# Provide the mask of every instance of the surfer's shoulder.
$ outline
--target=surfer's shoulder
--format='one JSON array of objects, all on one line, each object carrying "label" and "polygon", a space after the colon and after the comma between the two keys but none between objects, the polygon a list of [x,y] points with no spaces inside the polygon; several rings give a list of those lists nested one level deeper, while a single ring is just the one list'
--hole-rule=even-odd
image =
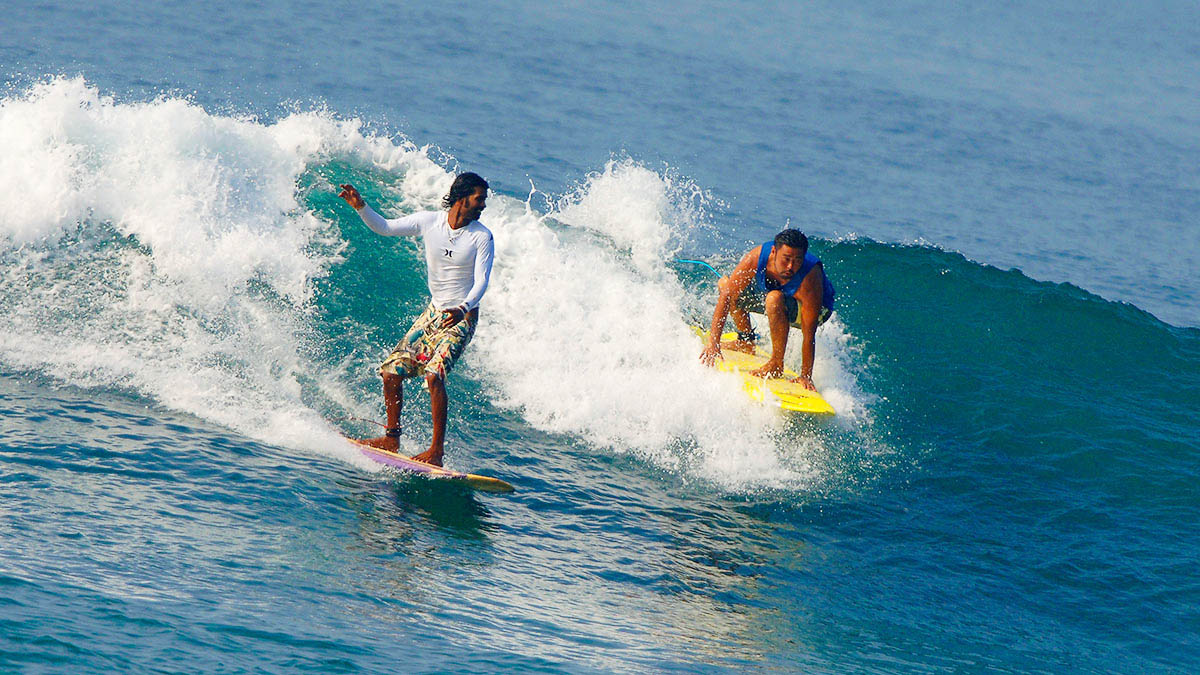
[{"label": "surfer's shoulder", "polygon": [[492,241],[494,237],[491,231],[477,219],[469,223],[467,227],[469,233],[476,237],[481,242]]},{"label": "surfer's shoulder", "polygon": [[757,268],[758,260],[761,253],[762,245],[760,244],[749,250],[742,258],[739,262],[737,268],[742,269]]}]

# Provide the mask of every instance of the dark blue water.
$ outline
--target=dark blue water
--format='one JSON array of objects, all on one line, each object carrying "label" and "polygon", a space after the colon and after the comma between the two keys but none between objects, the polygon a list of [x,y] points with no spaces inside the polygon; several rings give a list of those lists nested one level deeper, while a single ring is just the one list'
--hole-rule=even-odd
[{"label": "dark blue water", "polygon": [[[1200,13],[1192,3],[1112,5],[784,4],[425,6],[189,3],[7,6],[0,42],[0,177],[0,533],[0,669],[6,672],[893,671],[1191,672],[1200,660],[1200,585],[1196,584],[1200,410],[1199,213]],[[379,471],[337,436],[370,433],[383,412],[374,367],[425,303],[422,255],[414,243],[373,236],[333,193],[350,180],[385,214],[434,207],[458,169],[482,172],[496,191],[482,220],[496,233],[497,263],[476,338],[452,379],[447,465],[505,478],[518,490],[501,497]],[[688,323],[713,308],[712,273],[673,258],[704,259],[721,270],[787,223],[807,231],[840,291],[836,316],[819,333],[815,384],[840,413],[832,421],[782,417],[747,401],[735,385],[700,366]],[[409,452],[428,443],[428,395],[412,386],[403,416]]]}]

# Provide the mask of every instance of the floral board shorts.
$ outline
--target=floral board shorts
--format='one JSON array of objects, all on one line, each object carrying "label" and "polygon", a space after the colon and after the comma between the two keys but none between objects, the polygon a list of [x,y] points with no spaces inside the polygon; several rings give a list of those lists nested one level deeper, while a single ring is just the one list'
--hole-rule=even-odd
[{"label": "floral board shorts", "polygon": [[435,374],[443,381],[474,335],[476,321],[468,317],[445,330],[438,327],[444,315],[431,303],[413,323],[409,330],[379,367],[379,373],[398,375],[405,378],[423,375]]}]

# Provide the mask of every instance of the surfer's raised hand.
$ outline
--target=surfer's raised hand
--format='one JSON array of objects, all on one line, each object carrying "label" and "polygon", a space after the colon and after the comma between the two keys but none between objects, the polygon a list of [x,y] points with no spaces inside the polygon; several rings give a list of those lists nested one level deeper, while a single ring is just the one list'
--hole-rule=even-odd
[{"label": "surfer's raised hand", "polygon": [[702,364],[709,367],[713,366],[717,358],[724,360],[719,341],[717,342],[711,342],[705,347],[700,356],[699,359]]},{"label": "surfer's raised hand", "polygon": [[365,202],[356,188],[351,184],[340,184],[341,192],[337,195],[343,199],[353,208],[357,210],[366,206]]}]

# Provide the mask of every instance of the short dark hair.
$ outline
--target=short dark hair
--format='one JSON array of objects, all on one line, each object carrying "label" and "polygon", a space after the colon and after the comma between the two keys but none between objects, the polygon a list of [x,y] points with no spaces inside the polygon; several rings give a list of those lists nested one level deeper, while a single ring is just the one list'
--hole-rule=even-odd
[{"label": "short dark hair", "polygon": [[457,175],[448,193],[442,200],[442,207],[449,208],[458,201],[470,195],[476,188],[483,187],[486,191],[490,187],[486,180],[477,174],[472,172],[465,172]]},{"label": "short dark hair", "polygon": [[803,233],[798,230],[792,229],[786,229],[774,237],[774,244],[777,246],[784,245],[799,249],[803,253],[807,253],[809,245],[807,237]]}]

